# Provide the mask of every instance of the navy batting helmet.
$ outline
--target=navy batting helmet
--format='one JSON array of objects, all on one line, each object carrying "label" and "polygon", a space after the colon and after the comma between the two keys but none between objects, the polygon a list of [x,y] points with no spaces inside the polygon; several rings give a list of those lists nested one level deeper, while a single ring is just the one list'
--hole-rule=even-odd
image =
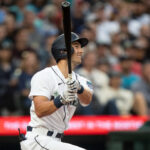
[{"label": "navy batting helmet", "polygon": [[[56,61],[57,62],[62,59],[67,58],[67,53],[66,49],[65,42],[64,34],[61,34],[61,35],[57,37],[55,41],[53,42],[52,47],[52,53]],[[79,36],[75,33],[71,32],[71,42],[73,42],[78,41],[81,45],[81,47],[83,47],[87,45],[88,43],[88,39],[86,38],[79,38]],[[72,55],[74,51],[74,50],[72,47],[71,52]]]}]

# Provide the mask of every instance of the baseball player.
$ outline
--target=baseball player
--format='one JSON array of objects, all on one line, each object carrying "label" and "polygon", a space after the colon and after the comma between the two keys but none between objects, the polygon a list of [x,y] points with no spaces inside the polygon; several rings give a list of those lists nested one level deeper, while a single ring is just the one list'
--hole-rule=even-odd
[{"label": "baseball player", "polygon": [[[33,77],[31,81],[31,90],[29,96],[32,100],[32,103],[30,111],[31,119],[27,127],[27,132],[24,140],[20,142],[21,148],[23,150],[83,150],[85,149],[67,143],[61,142],[61,140],[64,130],[66,130],[69,122],[73,115],[76,109],[78,102],[83,106],[87,106],[91,102],[93,90],[90,81],[72,71],[72,78],[68,78],[67,56],[67,52],[65,46],[64,33],[56,38],[52,45],[52,53],[57,63],[57,65],[50,67],[48,67],[36,73]],[[81,38],[76,34],[72,32],[71,34],[72,50],[71,48],[72,58],[71,56],[72,70],[77,65],[81,63],[81,58],[83,51],[82,47],[86,46],[88,44],[88,40],[85,38]]]}]

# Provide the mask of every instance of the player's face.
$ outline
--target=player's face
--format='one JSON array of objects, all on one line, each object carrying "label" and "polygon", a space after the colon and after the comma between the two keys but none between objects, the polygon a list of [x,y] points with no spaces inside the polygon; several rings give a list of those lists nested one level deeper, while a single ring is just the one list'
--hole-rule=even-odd
[{"label": "player's face", "polygon": [[76,65],[80,64],[81,62],[83,51],[82,47],[81,49],[81,44],[79,42],[75,42],[73,43],[72,44],[73,49],[74,47],[74,52],[71,59],[72,59],[72,63],[74,63]]}]

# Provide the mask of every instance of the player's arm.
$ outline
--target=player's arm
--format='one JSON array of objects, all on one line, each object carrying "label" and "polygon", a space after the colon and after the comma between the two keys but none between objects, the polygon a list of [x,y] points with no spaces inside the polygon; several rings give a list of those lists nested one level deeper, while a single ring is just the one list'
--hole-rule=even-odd
[{"label": "player's arm", "polygon": [[58,96],[51,100],[50,101],[47,97],[43,96],[34,96],[33,98],[35,110],[36,115],[39,117],[43,117],[49,115],[50,115],[58,109],[63,105],[67,104],[68,102],[73,101],[75,100],[75,96],[74,93],[70,93],[68,88],[67,90],[62,93],[62,95],[58,95]]},{"label": "player's arm", "polygon": [[57,110],[58,109],[55,105],[53,100],[49,101],[49,99],[47,97],[43,96],[34,96],[33,99],[35,110],[36,115],[39,117],[43,117],[51,114]]},{"label": "player's arm", "polygon": [[78,94],[78,99],[79,99],[81,103],[86,105],[90,104],[90,103],[92,99],[92,92],[91,92],[83,87],[84,89],[82,93],[80,94]]},{"label": "player's arm", "polygon": [[91,81],[88,80],[83,77],[82,77],[78,75],[77,81],[78,85],[77,83],[78,86],[77,87],[78,91],[77,92],[78,98],[80,102],[83,106],[87,106],[92,101],[93,91],[93,87]]},{"label": "player's arm", "polygon": [[51,99],[51,94],[50,90],[51,92],[53,87],[52,81],[50,85],[48,81],[49,80],[46,75],[46,72],[45,71],[41,71],[41,72],[36,73],[33,77],[31,81],[31,90],[29,96],[29,98],[33,100],[35,111],[36,115],[39,117],[41,117],[49,115],[56,111],[58,108],[54,105],[54,101],[52,100]]}]

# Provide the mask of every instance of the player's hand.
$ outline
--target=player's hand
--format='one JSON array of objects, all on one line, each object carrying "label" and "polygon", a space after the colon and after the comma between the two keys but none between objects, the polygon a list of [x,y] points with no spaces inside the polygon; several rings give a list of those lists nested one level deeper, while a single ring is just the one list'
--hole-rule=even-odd
[{"label": "player's hand", "polygon": [[68,89],[62,93],[61,97],[62,97],[61,101],[63,104],[67,104],[71,102],[76,100],[76,98],[75,93],[69,91],[71,90]]},{"label": "player's hand", "polygon": [[79,81],[71,78],[67,78],[67,82],[66,83],[68,88],[71,93],[77,93],[79,94],[83,93],[84,89],[84,88],[80,83]]},{"label": "player's hand", "polygon": [[78,89],[78,86],[76,80],[75,80],[71,78],[67,78],[67,82],[66,82],[68,90],[70,93],[77,93]]},{"label": "player's hand", "polygon": [[71,103],[72,102],[73,102],[77,100],[75,94],[76,93],[73,93],[69,92],[68,88],[67,90],[63,92],[63,93],[59,95],[55,98],[54,98],[53,102],[54,100],[54,105],[58,108],[60,108],[62,105],[66,105]]}]

